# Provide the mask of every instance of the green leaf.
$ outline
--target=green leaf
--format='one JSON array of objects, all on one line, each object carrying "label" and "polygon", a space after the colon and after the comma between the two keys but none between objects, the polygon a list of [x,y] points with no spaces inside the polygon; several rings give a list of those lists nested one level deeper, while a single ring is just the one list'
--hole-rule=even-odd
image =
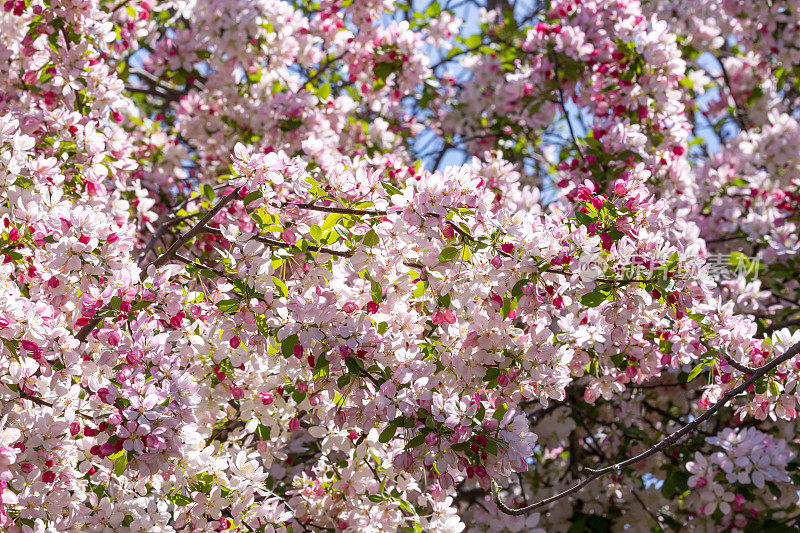
[{"label": "green leaf", "polygon": [[446,247],[439,253],[438,260],[441,262],[447,262],[451,261],[457,257],[459,253],[458,249],[454,247]]},{"label": "green leaf", "polygon": [[207,495],[209,494],[213,485],[214,479],[212,475],[206,472],[203,472],[197,475],[197,483],[192,486],[193,490],[203,493]]},{"label": "green leaf", "polygon": [[387,182],[381,182],[381,185],[387,193],[387,194],[391,195],[402,194],[402,191],[398,188],[391,184]]},{"label": "green leaf", "polygon": [[299,340],[298,335],[294,334],[284,339],[281,343],[281,351],[284,357],[288,358],[294,355],[293,349],[296,344],[298,344]]},{"label": "green leaf", "polygon": [[208,184],[203,184],[202,189],[203,195],[209,200],[213,201],[215,197],[215,192],[213,188]]},{"label": "green leaf", "polygon": [[318,379],[328,375],[330,362],[326,359],[324,354],[320,354],[317,358],[314,369],[313,376],[316,379]]},{"label": "green leaf", "polygon": [[114,472],[118,477],[124,474],[127,468],[128,459],[125,450],[121,450],[119,453],[109,457],[114,459]]},{"label": "green leaf", "polygon": [[349,371],[353,374],[359,375],[361,372],[361,368],[357,361],[354,357],[345,357],[345,364]]},{"label": "green leaf", "polygon": [[386,443],[390,441],[394,436],[398,427],[391,422],[379,435],[379,443]]},{"label": "green leaf", "polygon": [[177,493],[168,497],[169,500],[178,506],[185,506],[193,502],[194,500],[185,495],[181,492],[182,493]]},{"label": "green leaf", "polygon": [[510,313],[512,306],[512,301],[507,295],[503,297],[502,314],[502,315],[504,319],[508,317]]},{"label": "green leaf", "polygon": [[324,222],[322,227],[322,231],[326,231],[331,229],[335,227],[342,217],[341,213],[330,213],[326,218]]},{"label": "green leaf", "polygon": [[371,247],[377,245],[380,241],[375,231],[370,229],[365,235],[363,241],[363,245]]},{"label": "green leaf", "polygon": [[485,367],[485,375],[483,381],[489,382],[495,380],[499,377],[500,373],[500,369],[495,367]]},{"label": "green leaf", "polygon": [[331,84],[327,82],[321,85],[317,91],[317,95],[320,100],[326,100],[330,96],[331,92]]},{"label": "green leaf", "polygon": [[481,44],[482,40],[482,35],[476,33],[462,40],[468,49],[477,48]]},{"label": "green leaf", "polygon": [[425,442],[425,436],[421,434],[420,434],[411,439],[406,445],[404,449],[408,450],[421,445]]},{"label": "green leaf", "polygon": [[686,378],[686,383],[690,382],[696,378],[703,371],[706,366],[706,362],[702,362],[694,367]]},{"label": "green leaf", "polygon": [[271,427],[261,424],[257,428],[256,432],[260,440],[265,441],[271,441]]},{"label": "green leaf", "polygon": [[413,296],[418,297],[422,297],[428,285],[427,281],[423,280],[419,280],[416,284],[417,286],[415,290],[413,292]]},{"label": "green leaf", "polygon": [[153,302],[145,300],[140,300],[136,302],[131,306],[131,311],[134,312],[141,310],[146,308],[153,303]]},{"label": "green leaf", "polygon": [[371,293],[372,299],[375,303],[379,303],[382,301],[383,295],[381,284],[379,282],[372,280],[371,283]]},{"label": "green leaf", "polygon": [[341,376],[337,379],[337,387],[340,389],[344,389],[349,383],[351,379],[351,375],[350,374],[346,374]]},{"label": "green leaf", "polygon": [[219,301],[216,305],[218,309],[222,312],[229,313],[234,313],[238,312],[240,303],[238,299],[227,299]]},{"label": "green leaf", "polygon": [[310,228],[310,234],[313,239],[318,242],[320,242],[322,238],[322,230],[319,225],[314,224]]},{"label": "green leaf", "polygon": [[580,302],[584,305],[588,307],[596,307],[606,300],[607,296],[607,293],[597,290],[592,292],[584,295],[580,298]]},{"label": "green leaf", "polygon": [[288,289],[285,283],[281,280],[275,276],[272,276],[272,279],[276,288],[277,288],[282,297],[286,297],[288,294]]},{"label": "green leaf", "polygon": [[246,206],[250,204],[252,202],[262,197],[262,194],[260,190],[255,190],[246,195],[244,199],[243,200],[244,205]]},{"label": "green leaf", "polygon": [[115,296],[110,299],[109,305],[114,308],[114,309],[119,310],[123,299],[118,296]]},{"label": "green leaf", "polygon": [[766,484],[771,494],[777,498],[781,498],[781,492],[779,488],[775,483],[771,481],[767,481]]},{"label": "green leaf", "polygon": [[3,338],[2,337],[2,342],[15,358],[18,358],[17,343],[18,341],[11,340]]},{"label": "green leaf", "polygon": [[499,406],[498,407],[493,416],[496,420],[500,421],[506,413],[508,410],[508,406],[505,402]]},{"label": "green leaf", "polygon": [[380,62],[375,65],[373,71],[376,79],[381,81],[385,81],[387,77],[393,73],[395,69],[394,65],[392,63],[384,62]]}]

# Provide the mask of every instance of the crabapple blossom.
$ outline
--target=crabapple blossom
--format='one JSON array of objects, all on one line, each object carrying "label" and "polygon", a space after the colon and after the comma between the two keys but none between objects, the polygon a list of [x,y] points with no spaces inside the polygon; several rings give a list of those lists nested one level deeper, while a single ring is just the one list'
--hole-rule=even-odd
[{"label": "crabapple blossom", "polygon": [[13,533],[55,531],[366,531],[781,531],[797,526],[800,291],[799,29],[797,2],[586,0],[522,2],[430,2],[262,0],[184,1],[7,0],[0,12],[0,525]]}]

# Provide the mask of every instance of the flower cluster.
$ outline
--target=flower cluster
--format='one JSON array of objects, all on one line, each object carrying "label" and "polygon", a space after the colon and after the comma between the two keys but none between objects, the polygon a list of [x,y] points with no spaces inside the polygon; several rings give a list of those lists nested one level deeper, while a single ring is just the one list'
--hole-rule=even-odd
[{"label": "flower cluster", "polygon": [[[0,17],[0,529],[21,533],[52,531],[375,531],[778,530],[796,525],[800,283],[800,165],[797,158],[797,7],[791,2],[682,2],[688,17],[666,1],[560,0],[530,7],[493,1],[476,16],[454,5],[335,0],[316,2],[269,0],[181,1],[7,0]],[[711,275],[713,259],[723,257],[739,275],[717,283]],[[463,152],[464,164],[440,167],[451,149]],[[508,510],[535,503],[517,517]]]}]

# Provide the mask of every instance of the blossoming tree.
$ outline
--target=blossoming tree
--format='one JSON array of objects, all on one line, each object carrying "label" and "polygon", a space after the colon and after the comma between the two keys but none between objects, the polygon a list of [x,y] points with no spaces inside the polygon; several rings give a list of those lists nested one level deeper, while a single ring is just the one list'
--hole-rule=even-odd
[{"label": "blossoming tree", "polygon": [[0,27],[0,528],[9,532],[104,531],[288,531],[792,531],[800,523],[797,421],[800,363],[800,4],[792,0],[563,0],[559,1],[217,0],[3,0]]}]

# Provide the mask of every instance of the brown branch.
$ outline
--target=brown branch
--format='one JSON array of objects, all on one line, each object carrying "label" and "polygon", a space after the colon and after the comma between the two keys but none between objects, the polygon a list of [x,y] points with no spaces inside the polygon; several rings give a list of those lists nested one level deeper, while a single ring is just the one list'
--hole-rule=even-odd
[{"label": "brown branch", "polygon": [[199,213],[195,213],[183,217],[171,218],[167,220],[158,228],[149,241],[140,253],[137,259],[137,265],[141,266],[147,255],[166,231],[169,227],[176,225],[189,219],[194,218],[199,215]]},{"label": "brown branch", "polygon": [[646,505],[639,495],[635,489],[630,489],[633,495],[640,505],[645,511],[655,522],[659,531],[664,531],[656,514],[653,513]]},{"label": "brown branch", "polygon": [[[216,214],[231,201],[238,196],[241,188],[236,188],[229,194],[221,199],[215,207],[208,211],[202,219],[186,233],[174,242],[169,249],[143,269],[140,275],[140,280],[143,281],[147,278],[147,272],[150,266],[158,268],[164,265],[173,258],[182,247],[197,235],[202,232],[206,224],[211,221]],[[75,336],[79,341],[83,342],[91,331],[95,329],[99,323],[103,320],[102,313],[111,308],[107,305],[98,312],[96,316],[81,328]]]},{"label": "brown branch", "polygon": [[780,323],[771,325],[764,330],[765,335],[781,329],[788,327],[796,326],[800,326],[800,318],[796,318]]},{"label": "brown branch", "polygon": [[499,497],[500,488],[496,482],[492,480],[492,490],[495,503],[501,512],[515,516],[522,515],[557,501],[579,491],[592,482],[606,474],[636,463],[670,447],[698,427],[737,395],[743,392],[765,375],[776,367],[800,353],[800,341],[792,346],[782,355],[755,370],[754,374],[740,385],[726,392],[720,400],[699,416],[673,433],[667,436],[648,450],[626,460],[598,469],[584,468],[590,475],[566,490],[551,497],[543,499],[530,505],[517,509],[509,508]]},{"label": "brown branch", "polygon": [[207,212],[205,216],[200,221],[181,237],[162,255],[148,265],[148,268],[143,270],[140,279],[144,280],[147,276],[147,271],[150,266],[158,268],[164,265],[187,243],[196,236],[202,232],[207,223],[211,221],[216,214],[231,201],[238,196],[241,189],[240,187],[235,189],[229,194],[221,199],[214,208]]},{"label": "brown branch", "polygon": [[[35,404],[51,408],[54,408],[54,404],[50,402],[36,396],[30,395],[26,393],[20,388],[20,395],[18,399],[28,400]],[[77,414],[84,419],[94,421],[93,417],[87,415],[80,411],[76,409],[76,414]]]},{"label": "brown branch", "polygon": [[730,357],[727,357],[722,360],[737,370],[747,375],[752,375],[757,369],[742,364],[735,361]]},{"label": "brown branch", "polygon": [[559,97],[559,104],[564,115],[564,119],[566,120],[572,141],[581,159],[585,161],[583,153],[578,143],[572,124],[570,116],[566,108],[566,102],[563,90],[561,86],[558,61],[555,52],[551,50],[551,61],[553,62],[555,79],[557,84],[557,90]]},{"label": "brown branch", "polygon": [[313,87],[313,83],[319,79],[325,71],[337,61],[343,58],[348,52],[343,52],[340,54],[330,59],[324,63],[320,65],[320,68],[313,75],[309,77],[305,84],[311,84]]},{"label": "brown branch", "polygon": [[364,215],[383,216],[387,214],[387,211],[377,210],[368,210],[345,208],[321,206],[313,204],[303,203],[285,203],[282,207],[289,207],[293,206],[299,208],[322,212],[335,213],[360,216]]},{"label": "brown branch", "polygon": [[747,131],[746,118],[747,117],[746,112],[739,104],[733,92],[732,85],[726,68],[723,61],[717,58],[717,61],[720,66],[722,74],[732,101],[733,101],[735,109],[734,120],[742,131]]}]

